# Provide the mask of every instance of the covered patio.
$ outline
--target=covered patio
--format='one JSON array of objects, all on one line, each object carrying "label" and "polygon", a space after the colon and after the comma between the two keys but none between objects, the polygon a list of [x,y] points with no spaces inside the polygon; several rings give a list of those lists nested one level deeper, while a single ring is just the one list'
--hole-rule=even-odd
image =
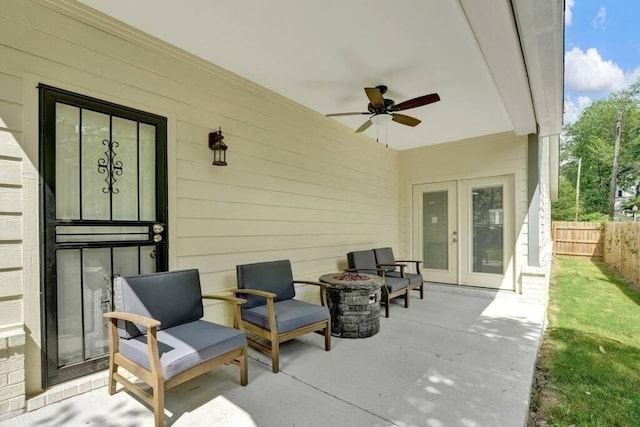
[{"label": "covered patio", "polygon": [[[544,324],[545,305],[526,302],[516,294],[468,288],[463,289],[429,283],[424,300],[413,299],[411,309],[395,308],[393,317],[381,319],[381,330],[375,336],[364,339],[334,338],[332,352],[322,352],[319,336],[308,335],[284,344],[281,356],[281,373],[272,375],[267,355],[250,350],[249,383],[245,388],[238,385],[236,370],[230,366],[211,371],[168,392],[166,397],[167,425],[283,426],[517,426],[526,424],[530,391],[536,356]],[[135,426],[153,425],[153,411],[124,390],[110,397],[103,387],[90,392],[51,404],[7,421],[3,426],[55,426],[66,425]],[[90,377],[62,384],[27,402],[29,410],[67,396],[65,389],[83,387],[83,382],[100,382],[106,376],[100,373]]]},{"label": "covered patio", "polygon": [[[429,289],[423,301],[414,297],[408,310],[393,303],[391,318],[381,318],[381,332],[370,338],[355,340],[335,338],[332,351],[324,351],[313,334],[283,345],[280,375],[273,375],[264,356],[252,351],[248,387],[240,387],[234,375],[223,367],[178,388],[167,395],[168,420],[178,425],[464,425],[521,424],[525,421],[531,378],[547,300],[551,254],[550,205],[557,191],[558,139],[562,123],[563,87],[563,0],[409,1],[400,5],[387,1],[319,2],[311,4],[287,0],[234,2],[127,0],[0,0],[0,383],[0,422],[27,425],[135,425],[153,422],[150,410],[125,393],[106,398],[108,336],[102,315],[115,307],[114,278],[147,273],[197,268],[203,294],[224,294],[238,287],[237,265],[289,259],[295,279],[310,281],[348,268],[347,253],[391,247],[397,259],[418,260]],[[231,311],[211,300],[204,305],[204,320],[230,325]],[[307,285],[296,288],[299,299],[314,303],[316,296]],[[225,162],[217,161],[212,148],[224,135]]]}]

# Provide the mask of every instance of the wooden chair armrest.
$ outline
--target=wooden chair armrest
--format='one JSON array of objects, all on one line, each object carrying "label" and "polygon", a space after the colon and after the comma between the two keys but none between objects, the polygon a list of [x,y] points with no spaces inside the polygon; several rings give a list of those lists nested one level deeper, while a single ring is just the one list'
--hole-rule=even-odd
[{"label": "wooden chair armrest", "polygon": [[395,260],[396,262],[415,263],[415,267],[416,273],[420,274],[420,264],[423,262],[420,260]]},{"label": "wooden chair armrest", "polygon": [[264,297],[269,299],[273,299],[277,296],[275,293],[264,291],[253,289],[235,289],[231,291],[235,294],[241,293],[244,294],[250,294]]},{"label": "wooden chair armrest", "polygon": [[156,334],[157,328],[162,323],[155,319],[148,317],[131,313],[123,312],[107,312],[102,315],[109,320],[109,345],[111,354],[119,352],[119,341],[115,321],[118,319],[133,322],[145,326],[147,329],[146,333],[147,337],[147,345],[149,361],[152,373],[157,376],[161,372],[161,367],[159,359],[159,354]]},{"label": "wooden chair armrest", "polygon": [[294,280],[294,283],[306,284],[319,286],[325,288],[326,288],[327,284],[320,282],[313,281],[299,280]]},{"label": "wooden chair armrest", "polygon": [[407,266],[406,264],[396,263],[390,263],[388,264],[377,264],[379,268],[380,267],[387,267],[391,266],[395,267],[406,268]]},{"label": "wooden chair armrest", "polygon": [[327,284],[320,282],[313,281],[299,280],[294,280],[294,283],[306,284],[310,285],[319,286],[321,305],[323,306],[327,306],[326,299],[326,292]]},{"label": "wooden chair armrest", "polygon": [[108,312],[103,314],[104,318],[115,319],[119,319],[132,322],[137,323],[144,326],[149,329],[156,328],[160,326],[161,322],[155,319],[148,317],[140,315],[130,313],[122,312]]},{"label": "wooden chair armrest", "polygon": [[402,264],[394,263],[392,264],[377,264],[379,268],[380,267],[399,267],[400,269],[400,275],[403,279],[405,276],[405,269],[407,266],[406,264]]},{"label": "wooden chair armrest", "polygon": [[[277,296],[275,293],[253,289],[233,289],[232,292],[237,294],[238,293],[250,294],[260,296],[266,298],[267,314],[268,321],[270,326],[270,330],[277,333],[277,326],[275,318],[274,303],[275,297]],[[242,325],[242,323],[239,319],[239,325]],[[239,314],[239,308],[238,311]]]},{"label": "wooden chair armrest", "polygon": [[240,306],[248,301],[245,299],[236,297],[229,295],[220,295],[208,294],[206,295],[202,295],[202,299],[220,300],[232,303],[234,304],[233,309],[233,326],[237,329],[244,331],[243,324],[241,318]]},{"label": "wooden chair armrest", "polygon": [[221,300],[225,301],[239,305],[245,304],[247,302],[246,299],[244,299],[236,297],[229,295],[220,295],[209,294],[205,295],[201,295],[203,299],[220,300]]}]

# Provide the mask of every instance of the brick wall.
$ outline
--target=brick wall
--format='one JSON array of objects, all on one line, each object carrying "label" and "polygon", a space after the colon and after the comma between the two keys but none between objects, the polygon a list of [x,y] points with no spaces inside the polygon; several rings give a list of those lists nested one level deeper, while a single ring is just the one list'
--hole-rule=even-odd
[{"label": "brick wall", "polygon": [[0,330],[0,421],[12,417],[25,411],[25,358],[24,354],[25,340],[25,333],[21,326],[16,328]]}]

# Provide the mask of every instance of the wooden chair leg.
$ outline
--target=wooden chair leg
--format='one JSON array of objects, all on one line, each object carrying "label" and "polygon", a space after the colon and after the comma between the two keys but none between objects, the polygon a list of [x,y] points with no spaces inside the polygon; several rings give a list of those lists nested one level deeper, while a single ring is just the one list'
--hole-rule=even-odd
[{"label": "wooden chair leg", "polygon": [[404,298],[405,300],[405,308],[408,308],[409,306],[409,289],[407,288],[405,292]]},{"label": "wooden chair leg", "polygon": [[419,287],[420,291],[420,299],[424,299],[424,282],[422,282],[420,288]]},{"label": "wooden chair leg", "polygon": [[153,397],[154,407],[155,427],[164,427],[164,381],[156,381],[153,387]]},{"label": "wooden chair leg", "polygon": [[273,374],[274,373],[278,373],[279,371],[279,339],[277,336],[271,340],[271,346],[272,369]]},{"label": "wooden chair leg", "polygon": [[117,370],[117,366],[114,361],[114,354],[110,352],[109,359],[108,384],[108,394],[112,396],[115,392],[116,388],[116,383],[114,379],[114,374],[115,374]]},{"label": "wooden chair leg", "polygon": [[384,297],[385,311],[385,317],[388,318],[389,318],[389,313],[390,307],[389,309],[390,302],[390,298],[389,300],[388,294],[385,299]]},{"label": "wooden chair leg", "polygon": [[329,323],[328,323],[324,330],[325,342],[325,349],[326,351],[330,351],[331,349],[331,334],[330,327]]},{"label": "wooden chair leg", "polygon": [[248,377],[247,354],[247,348],[245,347],[243,351],[239,361],[240,379],[240,384],[245,387],[248,383]]}]

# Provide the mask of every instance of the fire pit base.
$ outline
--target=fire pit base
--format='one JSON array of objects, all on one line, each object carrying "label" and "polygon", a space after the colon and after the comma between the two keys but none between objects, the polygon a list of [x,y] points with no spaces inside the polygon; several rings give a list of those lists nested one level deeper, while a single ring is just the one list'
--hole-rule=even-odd
[{"label": "fire pit base", "polygon": [[375,275],[348,273],[333,273],[324,275],[319,278],[320,282],[327,284],[327,301],[331,316],[331,331],[332,335],[345,338],[365,338],[375,335],[379,330],[381,287],[383,283],[383,278]]}]

